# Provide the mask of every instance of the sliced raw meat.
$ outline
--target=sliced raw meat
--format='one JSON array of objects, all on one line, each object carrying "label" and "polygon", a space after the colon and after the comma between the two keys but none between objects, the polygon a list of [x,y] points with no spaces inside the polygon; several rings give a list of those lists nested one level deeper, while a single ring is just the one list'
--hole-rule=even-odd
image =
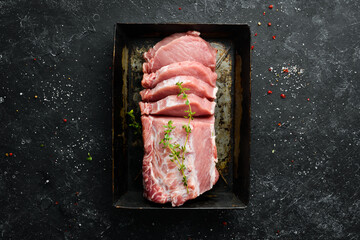
[{"label": "sliced raw meat", "polygon": [[[175,95],[171,95],[167,97],[158,101],[149,103],[145,102],[139,102],[141,113],[143,115],[162,115],[183,117],[188,115],[185,111],[190,108],[185,104],[185,100],[182,99],[182,95],[179,96]],[[214,114],[215,107],[216,103],[215,102],[211,102],[205,98],[199,97],[193,94],[188,94],[188,98],[192,111],[195,112],[195,117],[202,116],[209,116]]]},{"label": "sliced raw meat", "polygon": [[144,58],[146,61],[150,61],[151,57],[152,59],[154,55],[159,48],[165,45],[178,38],[186,35],[199,36],[200,34],[199,32],[195,31],[189,31],[185,33],[176,33],[169,36],[165,38],[159,42],[152,48],[149,49],[148,52],[144,53]]},{"label": "sliced raw meat", "polygon": [[159,83],[167,79],[177,76],[191,76],[199,79],[205,82],[214,87],[216,86],[217,74],[207,67],[200,63],[192,61],[186,61],[182,62],[179,62],[168,65],[161,68],[154,73],[144,73],[143,78],[141,83],[144,88],[153,88]]},{"label": "sliced raw meat", "polygon": [[213,101],[216,97],[217,87],[213,87],[206,83],[196,78],[189,76],[179,76],[166,80],[158,84],[155,88],[151,89],[145,89],[139,92],[142,98],[142,101],[151,102],[157,101],[166,97],[170,95],[177,95],[180,91],[180,90],[176,83],[181,82],[183,87],[191,90],[186,91],[186,93],[191,94],[191,93],[203,98],[206,98]]},{"label": "sliced raw meat", "polygon": [[202,118],[197,118],[191,121],[192,132],[191,132],[186,146],[187,150],[184,163],[186,167],[185,174],[188,180],[188,193],[182,181],[182,175],[175,163],[170,161],[169,153],[169,149],[164,149],[162,144],[159,144],[164,135],[164,126],[171,120],[176,128],[170,133],[173,143],[184,145],[186,137],[186,133],[182,127],[187,124],[187,119],[183,118],[146,116],[142,116],[143,136],[145,154],[143,160],[143,167],[142,167],[144,191],[144,197],[151,201],[158,203],[172,202],[172,206],[179,206],[189,199],[193,199],[206,191],[210,190],[219,178],[219,174],[215,166],[217,159],[217,152],[215,142],[214,117]]},{"label": "sliced raw meat", "polygon": [[208,67],[213,71],[215,70],[216,62],[216,56],[217,50],[214,48],[207,42],[201,38],[190,35],[187,35],[180,37],[161,47],[154,54],[153,58],[143,64],[143,72],[146,73],[155,72],[162,67],[168,65],[172,63],[186,61],[196,61]]}]

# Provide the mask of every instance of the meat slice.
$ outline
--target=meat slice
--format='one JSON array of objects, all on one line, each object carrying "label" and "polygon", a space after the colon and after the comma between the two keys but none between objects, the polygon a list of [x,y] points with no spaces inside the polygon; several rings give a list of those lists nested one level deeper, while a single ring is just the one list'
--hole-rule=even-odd
[{"label": "meat slice", "polygon": [[208,67],[213,71],[215,70],[216,62],[216,56],[217,50],[214,48],[207,42],[201,38],[190,35],[186,35],[181,37],[180,37],[159,48],[151,59],[143,64],[143,72],[146,73],[155,72],[162,67],[168,65],[172,63],[186,61],[196,61]]},{"label": "meat slice", "polygon": [[158,70],[154,73],[144,73],[143,78],[141,83],[144,88],[153,88],[159,83],[167,79],[172,78],[176,76],[191,76],[199,79],[205,82],[214,87],[216,86],[217,74],[207,67],[200,63],[192,61],[185,61],[183,62],[177,62],[163,67]]},{"label": "meat slice", "polygon": [[159,42],[152,48],[149,49],[148,52],[144,53],[144,58],[146,61],[150,61],[151,57],[152,59],[154,55],[159,48],[165,45],[178,38],[186,35],[199,36],[200,34],[199,32],[195,31],[187,31],[189,32],[181,33],[176,33],[169,36],[165,38]]},{"label": "meat slice", "polygon": [[170,95],[176,95],[180,92],[180,88],[175,83],[182,82],[182,87],[190,89],[185,92],[191,95],[191,93],[203,98],[206,98],[213,101],[216,97],[216,93],[218,89],[217,87],[213,87],[206,83],[196,78],[189,76],[178,76],[173,78],[166,80],[158,84],[155,88],[151,89],[145,89],[139,92],[142,98],[142,101],[151,102],[157,101],[166,97]]},{"label": "meat slice", "polygon": [[162,144],[159,144],[164,137],[164,126],[171,120],[176,128],[170,133],[173,143],[184,145],[186,137],[186,133],[182,127],[187,124],[187,119],[183,118],[146,116],[142,116],[141,119],[143,128],[144,154],[142,170],[144,190],[144,197],[151,201],[158,203],[172,202],[172,206],[179,206],[188,200],[193,199],[212,188],[219,178],[219,174],[215,166],[217,159],[217,152],[215,142],[214,117],[202,118],[197,118],[191,121],[192,132],[190,134],[186,147],[187,151],[184,163],[186,167],[185,174],[188,180],[188,193],[182,181],[182,175],[175,163],[170,161],[169,153],[169,149],[164,149]]},{"label": "meat slice", "polygon": [[[172,95],[155,102],[139,102],[141,113],[143,115],[162,115],[183,117],[188,115],[185,111],[190,108],[185,104],[185,100],[182,99],[182,95],[178,96],[176,95]],[[188,98],[192,111],[195,112],[194,117],[205,116],[209,116],[214,114],[216,102],[211,102],[205,98],[199,97],[193,94],[188,94]]]}]

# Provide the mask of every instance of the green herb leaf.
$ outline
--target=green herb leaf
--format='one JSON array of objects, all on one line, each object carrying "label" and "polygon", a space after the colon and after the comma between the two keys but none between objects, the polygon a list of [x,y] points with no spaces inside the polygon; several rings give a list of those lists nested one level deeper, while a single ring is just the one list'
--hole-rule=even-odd
[{"label": "green herb leaf", "polygon": [[176,164],[180,173],[183,175],[182,181],[184,186],[186,187],[187,193],[189,193],[188,186],[187,177],[185,174],[186,167],[184,163],[185,159],[186,147],[187,142],[189,138],[189,134],[191,133],[190,121],[193,120],[193,115],[196,113],[191,111],[190,101],[188,100],[188,96],[185,91],[189,91],[191,89],[182,87],[182,82],[178,82],[175,84],[179,87],[180,91],[178,94],[178,96],[182,95],[182,99],[185,99],[185,104],[190,107],[184,112],[188,115],[185,115],[184,118],[189,119],[188,124],[182,126],[186,133],[186,138],[185,142],[183,146],[177,143],[170,143],[171,137],[170,139],[170,135],[175,126],[172,125],[174,121],[168,121],[168,124],[163,126],[165,128],[164,133],[164,138],[160,142],[160,144],[163,144],[163,148],[168,148],[171,152],[169,155],[170,161]]},{"label": "green herb leaf", "polygon": [[129,126],[134,128],[135,129],[134,133],[135,135],[137,134],[141,134],[141,126],[136,120],[136,118],[135,118],[133,109],[130,110],[130,111],[126,113],[130,118],[131,122],[129,125]]},{"label": "green herb leaf", "polygon": [[88,158],[87,156],[86,160],[91,161],[92,161],[92,158],[89,152],[88,154]]}]

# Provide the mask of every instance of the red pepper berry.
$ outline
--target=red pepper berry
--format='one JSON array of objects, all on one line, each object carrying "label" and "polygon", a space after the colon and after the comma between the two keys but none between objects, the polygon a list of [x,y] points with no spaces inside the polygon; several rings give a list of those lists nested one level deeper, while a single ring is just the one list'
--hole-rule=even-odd
[{"label": "red pepper berry", "polygon": [[268,26],[271,26],[271,22],[270,23],[269,21]]},{"label": "red pepper berry", "polygon": [[255,33],[254,36],[257,36],[257,33]]},{"label": "red pepper berry", "polygon": [[264,17],[266,13],[264,11],[263,13]]},{"label": "red pepper berry", "polygon": [[58,205],[60,203],[57,201],[56,200],[55,205]]},{"label": "red pepper berry", "polygon": [[273,5],[269,5],[269,9],[273,9]]},{"label": "red pepper berry", "polygon": [[251,46],[251,50],[255,49],[254,48],[254,46]]},{"label": "red pepper berry", "polygon": [[271,67],[267,70],[272,71],[274,69]]},{"label": "red pepper berry", "polygon": [[64,122],[66,123],[67,121],[68,120],[64,118],[63,121]]},{"label": "red pepper berry", "polygon": [[287,69],[288,68],[284,69],[283,70],[284,73],[288,73],[290,71]]},{"label": "red pepper berry", "polygon": [[181,10],[181,7],[177,8],[180,10]]},{"label": "red pepper berry", "polygon": [[294,163],[294,160],[291,160],[292,163]]},{"label": "red pepper berry", "polygon": [[36,61],[36,58],[32,59],[35,61]]},{"label": "red pepper berry", "polygon": [[286,95],[285,94],[281,94],[280,97],[284,99],[286,98]]},{"label": "red pepper berry", "polygon": [[275,34],[274,36],[271,37],[275,40],[276,38]]},{"label": "red pepper berry", "polygon": [[221,223],[225,226],[228,224],[226,223],[228,222],[224,221]]},{"label": "red pepper berry", "polygon": [[272,91],[270,90],[266,93],[271,94],[272,94]]},{"label": "red pepper berry", "polygon": [[9,153],[9,156],[12,156],[13,154],[14,153]]},{"label": "red pepper berry", "polygon": [[310,101],[309,97],[307,100],[308,101]]},{"label": "red pepper berry", "polygon": [[278,126],[281,126],[281,123],[278,123]]},{"label": "red pepper berry", "polygon": [[108,68],[111,69],[111,66]]}]

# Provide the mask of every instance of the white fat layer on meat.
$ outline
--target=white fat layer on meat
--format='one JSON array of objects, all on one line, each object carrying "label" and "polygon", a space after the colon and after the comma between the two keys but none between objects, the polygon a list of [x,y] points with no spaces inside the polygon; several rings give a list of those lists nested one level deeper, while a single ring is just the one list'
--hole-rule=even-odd
[{"label": "white fat layer on meat", "polygon": [[[210,174],[211,174],[210,188],[212,188],[213,184],[215,180],[216,175],[216,171],[215,166],[218,160],[219,159],[212,157],[215,155],[211,154],[213,162],[211,164]],[[216,137],[215,132],[214,125],[211,125],[211,132],[215,134],[212,134],[211,138],[212,144],[212,146],[215,146],[216,142],[215,144],[215,139]]]},{"label": "white fat layer on meat", "polygon": [[180,81],[182,77],[178,76],[174,77],[176,78],[173,78],[175,83],[175,81],[178,82]]},{"label": "white fat layer on meat", "polygon": [[212,105],[211,114],[212,115],[214,115],[216,103]]},{"label": "white fat layer on meat", "polygon": [[177,105],[177,101],[171,98],[170,98],[166,101],[165,102],[166,104],[164,108],[175,106]]},{"label": "white fat layer on meat", "polygon": [[[197,196],[199,195],[200,191],[200,184],[198,180],[197,174],[197,170],[195,167],[196,152],[194,150],[194,143],[192,135],[190,134],[188,141],[188,151],[191,152],[191,156],[189,156],[186,163],[185,163],[186,165],[191,171],[189,175],[189,177],[193,178],[195,189],[194,191]],[[195,128],[194,127],[194,126],[190,124],[191,129]]]},{"label": "white fat layer on meat", "polygon": [[[161,175],[161,177],[154,178],[159,185],[161,186],[168,197],[167,201],[171,201],[171,198],[177,195],[181,195],[183,198],[187,198],[187,194],[186,187],[183,188],[182,179],[182,175],[179,171],[177,167],[170,170],[167,165],[171,162],[171,158],[167,155],[163,160],[162,166],[159,163],[154,165],[159,167],[158,171]],[[196,155],[193,150],[193,142],[191,137],[189,137],[187,145],[187,152],[186,157],[184,162],[186,167],[190,169],[185,170],[185,173],[188,178],[188,181],[193,183],[195,187],[195,192],[197,196],[199,193],[199,186],[197,176],[197,172],[194,166],[194,162],[196,158]],[[186,137],[184,135],[176,133],[174,129],[170,136],[172,138],[171,142],[181,144],[179,145],[184,145]],[[182,185],[182,187],[178,188],[175,191],[168,188],[165,185],[169,185],[169,182],[175,182]],[[167,175],[171,173],[171,172],[175,172],[173,179],[168,179]],[[153,126],[154,135],[158,137],[161,134],[155,134],[157,129]],[[154,144],[156,144],[162,140],[155,138]],[[183,131],[177,128],[182,128],[180,126],[175,127],[178,131]],[[155,154],[158,162],[161,158]],[[167,184],[165,184],[161,179],[166,179]],[[193,125],[190,124],[190,127],[193,128]],[[191,172],[187,171],[192,168]],[[164,149],[164,153],[168,150]],[[166,171],[163,170],[166,169]]]},{"label": "white fat layer on meat", "polygon": [[[163,167],[164,166],[160,164],[161,158],[161,156],[158,156],[156,149],[158,149],[158,146],[161,140],[159,138],[160,134],[157,133],[157,130],[155,126],[153,124],[152,126],[152,130],[153,134],[151,134],[151,141],[153,145],[153,149],[155,157],[152,159],[156,161],[156,162],[157,163],[153,164],[154,168],[158,167],[157,172],[161,174],[161,176],[155,176],[154,173],[156,171],[151,171],[151,176],[154,180],[164,191],[168,193],[169,191],[167,190],[165,185],[162,179],[165,179],[168,171],[165,172],[165,173],[161,170]],[[151,197],[152,200],[156,194],[156,191]],[[166,195],[168,196],[167,201],[170,201],[170,195]],[[165,160],[163,164],[167,162]],[[152,165],[152,163],[149,164]]]},{"label": "white fat layer on meat", "polygon": [[216,88],[213,88],[213,97],[214,95],[216,99],[216,94],[218,90],[218,87],[214,87]]},{"label": "white fat layer on meat", "polygon": [[158,84],[158,85],[162,86],[160,85],[166,85],[164,84],[171,85],[175,85],[178,81],[179,83],[179,77],[174,77],[176,78],[172,78],[165,81],[167,82],[164,81]]},{"label": "white fat layer on meat", "polygon": [[[194,150],[193,139],[192,135],[190,132],[188,141],[187,150],[189,152],[193,152],[195,154]],[[194,125],[190,122],[189,126],[191,129],[192,130],[194,129]]]},{"label": "white fat layer on meat", "polygon": [[163,67],[162,66],[161,71],[165,71],[164,72],[168,70],[169,66],[170,65],[167,65]]}]

